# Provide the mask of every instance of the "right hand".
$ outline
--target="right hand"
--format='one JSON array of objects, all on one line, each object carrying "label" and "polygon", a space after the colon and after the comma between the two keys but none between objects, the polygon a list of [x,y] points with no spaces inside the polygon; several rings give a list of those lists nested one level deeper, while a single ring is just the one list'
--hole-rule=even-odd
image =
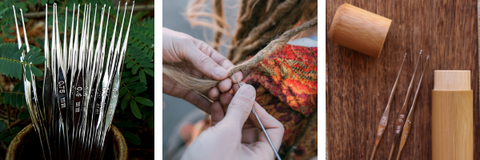
[{"label": "right hand", "polygon": [[216,160],[232,159],[243,160],[259,159],[266,160],[272,160],[276,157],[265,135],[256,123],[256,119],[251,113],[254,106],[258,115],[277,150],[280,148],[281,142],[283,137],[284,129],[283,125],[273,117],[263,108],[255,102],[255,89],[250,85],[243,85],[233,97],[228,92],[223,94],[219,100],[212,105],[212,126],[200,134],[187,148],[181,160],[201,159]]}]

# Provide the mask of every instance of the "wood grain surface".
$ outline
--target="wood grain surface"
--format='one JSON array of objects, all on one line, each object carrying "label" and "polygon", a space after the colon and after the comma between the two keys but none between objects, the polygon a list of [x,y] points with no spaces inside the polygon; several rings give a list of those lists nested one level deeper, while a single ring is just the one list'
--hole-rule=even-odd
[{"label": "wood grain surface", "polygon": [[[433,0],[418,1],[414,0],[382,0],[373,1],[351,0],[326,0],[326,33],[329,29],[337,7],[344,3],[348,3],[391,19],[392,23],[380,57],[376,59],[341,46],[326,38],[327,83],[327,130],[328,160],[345,159],[368,159],[373,148],[375,139],[375,133],[386,104],[404,53],[408,53],[407,58],[392,105],[387,129],[377,151],[376,159],[387,159],[394,135],[394,122],[404,100],[409,81],[412,75],[418,52],[422,49],[424,54],[422,61],[430,54],[430,60],[417,101],[414,120],[409,138],[402,152],[401,159],[410,159],[427,160],[432,159],[432,131],[431,127],[433,76],[433,70],[437,69],[448,70],[471,70],[472,86],[474,96],[474,159],[480,159],[480,133],[478,129],[480,125],[480,119],[478,103],[479,73],[478,69],[477,16],[477,1]],[[418,81],[418,77],[415,81],[415,88]]]}]

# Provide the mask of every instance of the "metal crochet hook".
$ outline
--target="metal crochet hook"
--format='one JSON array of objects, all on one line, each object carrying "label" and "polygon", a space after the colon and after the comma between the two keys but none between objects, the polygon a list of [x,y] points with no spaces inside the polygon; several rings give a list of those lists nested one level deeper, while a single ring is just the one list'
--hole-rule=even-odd
[{"label": "metal crochet hook", "polygon": [[[27,72],[26,68],[26,64],[23,64],[23,77],[24,89],[25,97],[28,109],[33,123],[34,123],[33,128],[38,131],[38,133],[42,150],[45,156],[49,157],[50,153],[49,145],[48,140],[48,135],[45,131],[45,126],[43,122],[45,122],[45,110],[40,104],[37,94],[36,88],[35,75],[31,71]],[[20,59],[21,62],[24,62],[26,54],[30,51],[29,43],[28,41],[26,29],[23,16],[23,10],[19,8],[20,12],[23,29],[25,45],[25,49],[23,49]],[[17,37],[17,41],[19,50],[22,49],[22,41],[20,35],[20,31],[18,27],[19,26],[17,20],[16,10],[14,5],[12,5],[14,15],[14,19]],[[28,73],[31,77],[31,82],[26,78]],[[29,64],[32,65],[31,61]]]},{"label": "metal crochet hook", "polygon": [[409,98],[415,77],[416,73],[421,57],[422,50],[420,50],[420,51],[415,68],[409,85],[406,94],[404,103],[397,118],[395,128],[395,134],[394,139],[389,156],[388,160],[389,160],[392,158],[394,150],[395,147],[401,134],[405,120],[406,117],[405,117],[407,110],[407,106]]},{"label": "metal crochet hook", "polygon": [[404,58],[402,62],[401,66],[398,72],[397,77],[395,81],[394,85],[390,94],[389,100],[388,100],[386,108],[379,123],[377,132],[376,133],[376,139],[374,148],[371,155],[370,160],[373,160],[374,156],[375,156],[376,150],[380,141],[383,136],[385,129],[387,125],[389,116],[391,103],[395,92],[398,81],[399,78],[402,71],[407,53],[405,53]]},{"label": "metal crochet hook", "polygon": [[403,127],[404,128],[401,134],[402,136],[397,155],[397,160],[399,159],[402,151],[407,139],[411,129],[412,121],[413,123],[413,118],[415,107],[416,100],[418,96],[419,90],[421,86],[425,70],[426,70],[429,58],[429,56],[427,56],[426,62],[425,62],[423,71],[422,72],[415,94],[410,111],[407,118],[405,123]]},{"label": "metal crochet hook", "polygon": [[[255,107],[253,107],[252,111],[257,120],[261,127],[265,135],[271,146],[271,147],[275,154],[278,160],[282,160],[281,159],[276,149],[275,148],[275,147],[264,127],[256,112]],[[233,75],[234,79],[238,82],[237,83],[240,87],[242,86],[236,77],[236,76]]]}]

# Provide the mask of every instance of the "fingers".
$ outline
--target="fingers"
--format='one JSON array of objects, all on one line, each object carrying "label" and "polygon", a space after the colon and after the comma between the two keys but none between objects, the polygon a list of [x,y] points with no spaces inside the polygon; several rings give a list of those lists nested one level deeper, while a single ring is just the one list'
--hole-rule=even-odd
[{"label": "fingers", "polygon": [[[193,38],[193,42],[198,48],[200,50],[207,55],[208,55],[218,64],[223,67],[227,69],[231,69],[236,66],[224,56],[202,41]],[[228,83],[228,85],[229,86],[224,86],[220,82],[219,87],[219,88],[221,92],[225,92],[229,90],[231,86],[231,83]],[[240,71],[236,73],[231,76],[235,76],[240,82],[243,78],[243,75]],[[230,78],[231,82],[236,83],[236,80],[232,77]],[[223,84],[227,84],[227,83],[223,83]]]},{"label": "fingers", "polygon": [[[202,41],[191,38],[190,41],[193,45],[185,47],[179,49],[184,58],[188,61],[192,63],[195,67],[197,69],[203,74],[208,77],[217,80],[222,80],[227,78],[228,74],[227,68],[230,67],[229,64],[233,65],[228,59],[219,53],[210,46]],[[227,67],[220,66],[225,64]]]},{"label": "fingers", "polygon": [[[282,124],[276,119],[272,116],[266,112],[266,110],[257,103],[255,103],[255,108],[258,116],[266,130],[276,149],[278,151],[279,147],[280,147],[284,132],[284,128]],[[264,133],[262,131],[259,135],[258,148],[254,151],[260,154],[261,153],[267,153],[272,152],[271,146],[270,145]]]},{"label": "fingers", "polygon": [[225,116],[223,121],[219,122],[221,123],[225,123],[236,129],[241,130],[252,109],[254,103],[255,95],[255,90],[253,86],[249,85],[243,85],[235,95],[231,101],[231,102],[228,107],[227,112]]},{"label": "fingers", "polygon": [[225,79],[221,81],[220,81],[217,87],[218,87],[219,91],[223,93],[224,92],[226,92],[230,90],[232,85],[232,81],[229,79]]},{"label": "fingers", "polygon": [[224,111],[219,101],[217,101],[213,103],[211,107],[211,114],[212,126],[214,126],[224,118],[224,115],[225,117]]},{"label": "fingers", "polygon": [[203,97],[198,94],[199,93],[192,91],[188,91],[182,98],[194,105],[198,108],[205,112],[210,114],[211,110],[210,108],[212,104],[212,103],[207,100]]},{"label": "fingers", "polygon": [[228,93],[223,93],[225,94],[220,95],[220,99],[219,99],[222,106],[228,107],[228,106],[230,103],[233,97],[233,95],[227,92]]},{"label": "fingers", "polygon": [[[213,100],[217,100],[217,98],[221,95],[219,94],[225,93],[231,90],[236,86],[235,91],[236,92],[239,88],[239,86],[234,84],[237,83],[235,80],[233,81],[230,79],[225,79],[221,81],[220,81],[218,85],[210,90],[209,95],[208,93],[209,98]],[[242,77],[242,73],[240,72],[236,73],[235,72],[234,76],[241,77]],[[242,82],[241,82],[239,83],[246,84]],[[241,80],[240,78],[239,82]],[[239,79],[238,77],[237,79]]]},{"label": "fingers", "polygon": [[212,100],[214,101],[218,100],[219,96],[220,96],[220,92],[219,92],[218,88],[214,87],[215,88],[210,89],[208,93],[208,97]]},{"label": "fingers", "polygon": [[[184,48],[185,59],[193,64],[196,69],[197,69],[203,74],[211,79],[220,80],[226,79],[228,75],[228,71],[223,67],[218,64],[206,53],[201,52],[198,48],[192,47],[186,47],[188,48]],[[214,51],[216,54],[220,54],[218,52]],[[211,52],[210,55],[212,54]]]},{"label": "fingers", "polygon": [[[239,84],[233,84],[231,92],[231,94],[234,94],[239,90],[240,86]],[[240,82],[240,83],[242,86],[246,84],[245,82]]]},{"label": "fingers", "polygon": [[241,81],[243,79],[243,75],[242,72],[238,72],[234,74],[233,74],[231,78],[230,78],[235,85],[237,82],[234,78],[234,75],[238,81]]}]

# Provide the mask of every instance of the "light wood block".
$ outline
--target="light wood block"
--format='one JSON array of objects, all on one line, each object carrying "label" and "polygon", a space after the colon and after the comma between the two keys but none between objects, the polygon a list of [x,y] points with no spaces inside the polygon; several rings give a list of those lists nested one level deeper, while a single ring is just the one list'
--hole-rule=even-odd
[{"label": "light wood block", "polygon": [[390,27],[392,20],[357,7],[351,5],[346,3],[337,8],[336,12],[329,31],[328,34],[332,41],[338,44],[375,58],[379,57],[383,47],[383,45]]},{"label": "light wood block", "polygon": [[470,71],[436,70],[434,73],[434,89],[432,92],[432,160],[473,160],[474,152],[474,145],[473,102],[473,92],[470,88]]}]

